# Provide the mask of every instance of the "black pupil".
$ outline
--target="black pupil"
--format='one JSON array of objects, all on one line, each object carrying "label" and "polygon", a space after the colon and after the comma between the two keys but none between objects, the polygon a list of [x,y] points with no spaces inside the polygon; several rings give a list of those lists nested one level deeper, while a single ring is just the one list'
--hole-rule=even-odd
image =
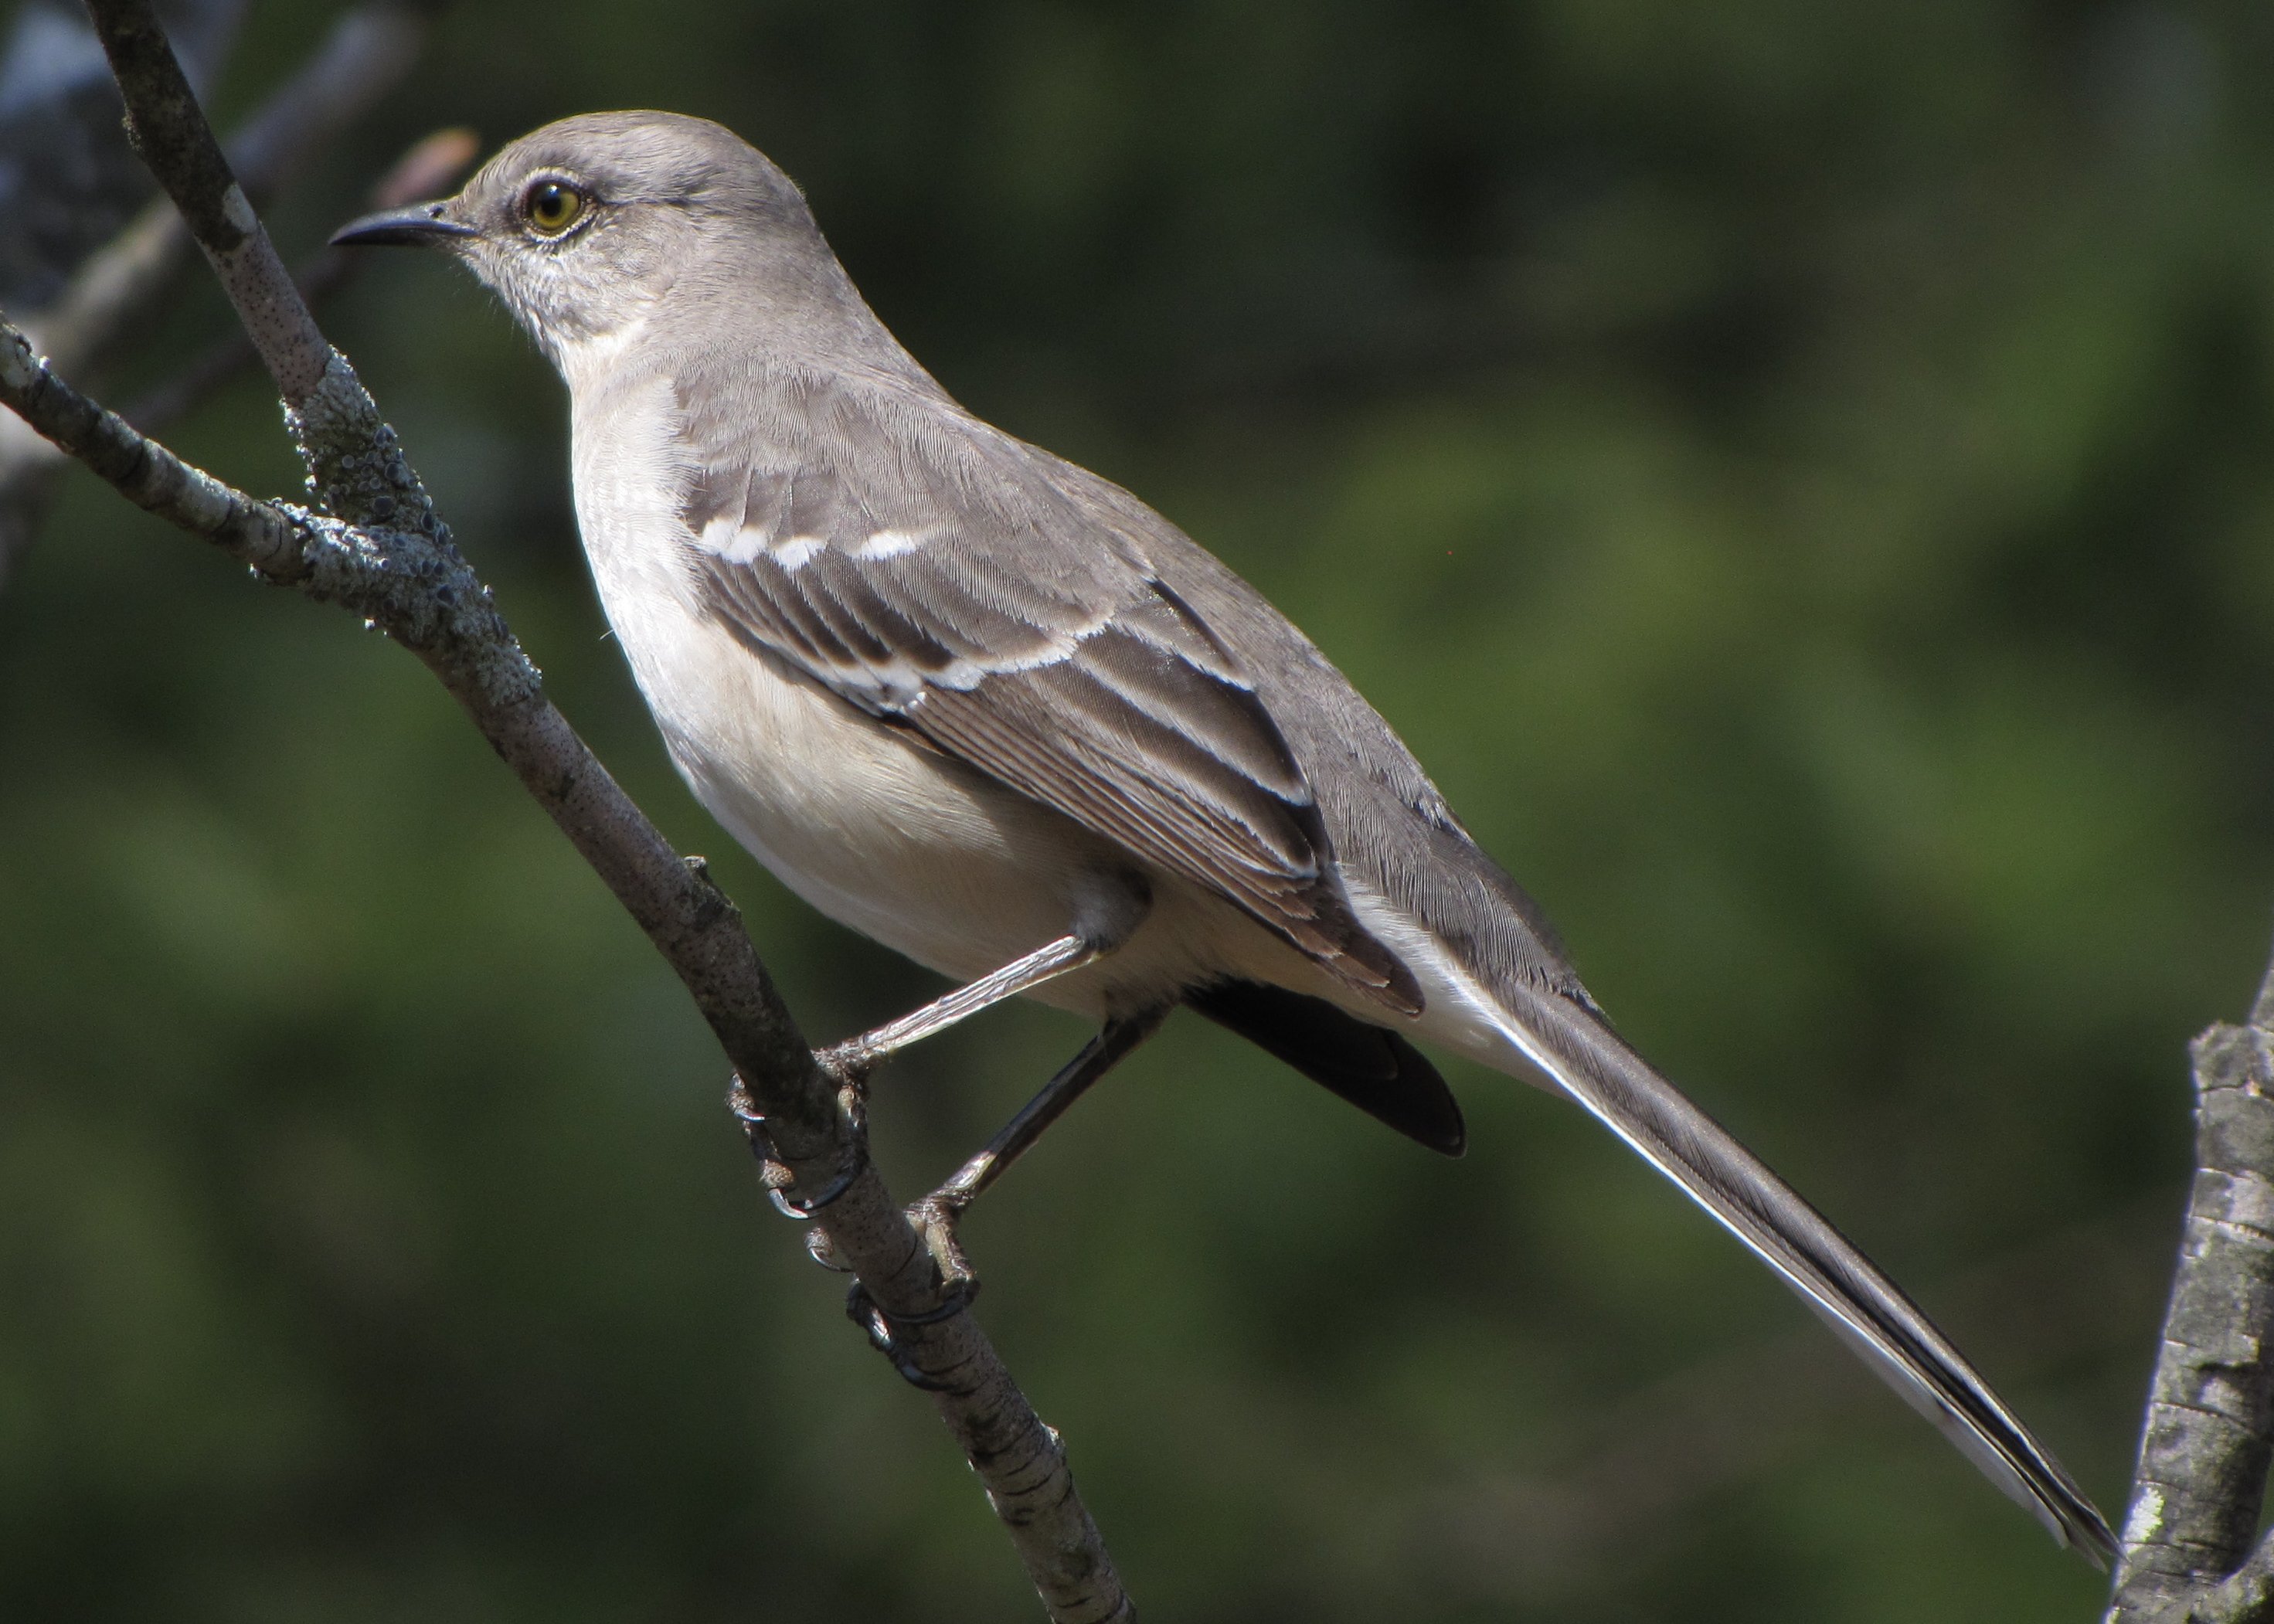
[{"label": "black pupil", "polygon": [[568,192],[558,184],[549,184],[539,190],[531,212],[541,223],[553,223],[566,216],[569,207]]}]

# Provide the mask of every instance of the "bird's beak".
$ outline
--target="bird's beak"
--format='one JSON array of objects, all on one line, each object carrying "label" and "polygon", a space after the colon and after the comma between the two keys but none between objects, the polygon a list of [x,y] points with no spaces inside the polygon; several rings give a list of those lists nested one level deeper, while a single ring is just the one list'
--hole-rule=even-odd
[{"label": "bird's beak", "polygon": [[343,245],[435,245],[453,239],[479,236],[478,229],[447,216],[448,203],[437,201],[370,214],[348,223],[332,235],[330,244]]}]

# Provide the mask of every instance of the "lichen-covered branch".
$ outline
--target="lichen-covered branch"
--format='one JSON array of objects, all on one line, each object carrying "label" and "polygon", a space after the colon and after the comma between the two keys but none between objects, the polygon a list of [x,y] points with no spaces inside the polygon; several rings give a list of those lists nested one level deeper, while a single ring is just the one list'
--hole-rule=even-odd
[{"label": "lichen-covered branch", "polygon": [[2274,970],[2270,970],[2247,1026],[2214,1025],[2193,1046],[2196,1111],[2196,1170],[2140,1451],[2109,1624],[2167,1624],[2217,1619],[2226,1624],[2271,1618],[2267,1553],[2244,1564],[2255,1536],[2274,1445]]},{"label": "lichen-covered branch", "polygon": [[44,439],[104,478],[138,506],[223,547],[272,579],[290,582],[300,575],[305,533],[297,521],[282,508],[237,492],[182,461],[70,387],[34,351],[28,335],[0,318],[0,398]]},{"label": "lichen-covered branch", "polygon": [[126,102],[137,143],[209,258],[281,392],[308,470],[313,512],[258,502],[183,464],[117,418],[72,395],[14,335],[0,345],[0,395],[137,500],[237,551],[257,547],[263,575],[352,609],[419,656],[638,922],[685,983],[736,1070],[764,1146],[790,1175],[786,1197],[811,1207],[815,1250],[855,1274],[871,1306],[866,1321],[904,1374],[933,1394],[1053,1618],[1078,1624],[1134,1617],[1096,1527],[1075,1492],[1058,1436],[1041,1422],[972,1316],[944,1296],[939,1267],[868,1160],[858,1113],[815,1060],[765,971],[731,902],[668,845],[546,699],[540,680],[451,538],[372,398],[319,330],[224,161],[145,0],[89,0]]}]

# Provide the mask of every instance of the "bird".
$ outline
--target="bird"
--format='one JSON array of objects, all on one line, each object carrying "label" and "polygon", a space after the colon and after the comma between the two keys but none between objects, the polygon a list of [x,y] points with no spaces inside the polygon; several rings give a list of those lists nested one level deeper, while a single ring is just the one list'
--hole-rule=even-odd
[{"label": "bird", "polygon": [[1581,1107],[1734,1234],[2001,1489],[2096,1564],[2116,1553],[2109,1525],[2073,1478],[1919,1308],[1803,1199],[1623,1041],[1582,982],[1540,908],[1471,836],[1398,735],[1310,640],[1234,571],[1124,488],[988,424],[958,403],[873,313],[822,235],[802,190],[769,158],[716,122],[642,109],[564,118],[505,146],[453,197],[350,222],[335,243],[442,248],[491,289],[557,369],[568,391],[575,515],[602,607],[678,771],[708,812],[791,890],[823,913],[961,985],[928,1008],[829,1053],[856,1081],[880,1056],[1016,993],[1096,1022],[1099,1034],[954,1190],[957,1209],[1079,1092],[1181,1006],[1213,1019],[1429,1148],[1458,1154],[1464,1120],[1423,1043],[1544,1087]]}]

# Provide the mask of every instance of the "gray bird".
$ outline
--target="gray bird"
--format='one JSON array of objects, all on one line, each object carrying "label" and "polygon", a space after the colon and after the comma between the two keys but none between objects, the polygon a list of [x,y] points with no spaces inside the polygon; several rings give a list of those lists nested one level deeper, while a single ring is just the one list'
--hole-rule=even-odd
[{"label": "gray bird", "polygon": [[832,1055],[855,1077],[879,1055],[1016,992],[1100,1022],[1102,1034],[952,1193],[956,1210],[1046,1119],[1181,1004],[1216,1019],[1427,1147],[1458,1154],[1461,1115],[1417,1038],[1570,1096],[1732,1230],[2004,1491],[2096,1561],[2115,1553],[2107,1523],[2063,1469],[1905,1295],[1799,1196],[1623,1042],[1585,989],[1535,905],[1472,840],[1393,730],[1298,628],[1210,553],[1120,487],[975,418],[934,380],[872,313],[824,240],[799,189],[768,159],[715,123],[644,110],[568,118],[508,145],[455,198],[353,222],[335,241],[444,246],[496,291],[557,367],[570,391],[576,513],[604,607],[679,770],[707,809],[788,886],[821,911],[960,983],[962,990]]}]

